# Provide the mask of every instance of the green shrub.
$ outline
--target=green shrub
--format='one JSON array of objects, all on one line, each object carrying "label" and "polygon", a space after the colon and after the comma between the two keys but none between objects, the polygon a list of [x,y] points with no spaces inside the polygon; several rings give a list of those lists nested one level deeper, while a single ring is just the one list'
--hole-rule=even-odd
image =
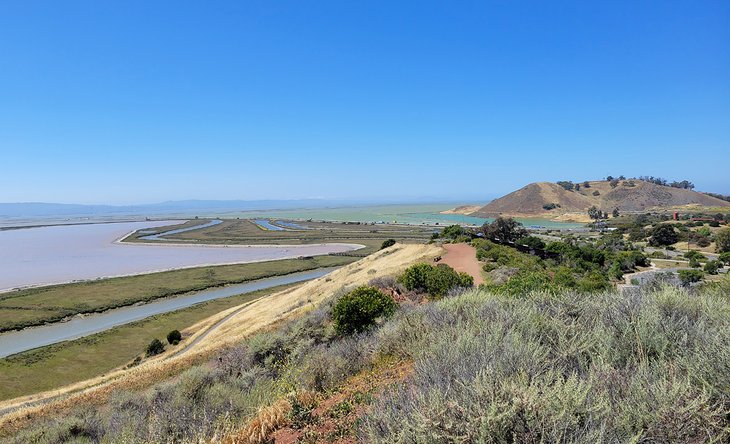
[{"label": "green shrub", "polygon": [[578,280],[577,285],[578,290],[584,293],[590,293],[605,290],[611,287],[610,283],[605,275],[599,272],[596,271],[588,273],[583,277]]},{"label": "green shrub", "polygon": [[628,240],[632,242],[642,241],[646,238],[647,234],[645,230],[643,228],[639,227],[634,227],[629,230],[629,233]]},{"label": "green shrub", "polygon": [[162,342],[158,339],[153,339],[147,347],[146,350],[146,356],[149,356],[148,357],[157,355],[161,353],[165,350],[165,348]]},{"label": "green shrub", "polygon": [[698,251],[694,250],[692,250],[687,252],[683,255],[686,259],[699,261],[703,261],[707,259],[703,254]]},{"label": "green shrub", "polygon": [[425,292],[427,288],[426,281],[433,267],[430,264],[420,263],[407,268],[401,276],[399,276],[398,280],[407,290],[412,291]]},{"label": "green shrub", "polygon": [[703,278],[704,274],[701,270],[691,270],[683,269],[678,271],[679,278],[682,284],[686,286],[692,283],[698,282]]},{"label": "green shrub", "polygon": [[472,239],[472,237],[466,234],[462,234],[464,235],[457,236],[457,237],[453,239],[453,243],[469,243]]},{"label": "green shrub", "polygon": [[549,275],[545,272],[539,271],[531,271],[527,272],[521,272],[513,276],[505,283],[501,285],[489,288],[499,293],[515,296],[523,296],[536,291],[555,293],[559,292],[559,287],[555,285]]},{"label": "green shrub", "polygon": [[717,253],[730,252],[730,228],[723,228],[716,233],[715,238],[716,248]]},{"label": "green shrub", "polygon": [[711,260],[706,263],[704,267],[704,271],[709,274],[714,275],[718,274],[718,271],[720,267],[720,263],[717,261]]},{"label": "green shrub", "polygon": [[668,224],[660,224],[653,229],[649,241],[649,245],[654,246],[664,246],[673,244],[678,242],[679,238],[677,234],[672,226]]},{"label": "green shrub", "polygon": [[340,298],[335,304],[332,309],[332,317],[335,329],[340,335],[346,335],[364,331],[374,325],[377,318],[390,316],[395,310],[397,305],[392,298],[373,287],[365,286],[361,286]]},{"label": "green shrub", "polygon": [[608,271],[609,278],[610,278],[617,281],[622,279],[624,273],[623,272],[619,262],[615,261],[611,266]]},{"label": "green shrub", "polygon": [[559,266],[555,272],[553,278],[553,283],[559,286],[566,288],[574,288],[576,285],[576,280],[574,274],[571,269],[565,266]]},{"label": "green shrub", "polygon": [[167,335],[167,342],[172,345],[176,345],[181,341],[182,337],[181,333],[177,330],[171,330]]},{"label": "green shrub", "polygon": [[388,239],[382,242],[380,250],[393,246],[397,242],[393,239]]},{"label": "green shrub", "polygon": [[730,265],[730,252],[726,252],[719,254],[718,259],[718,260],[726,265]]},{"label": "green shrub", "polygon": [[544,241],[538,237],[534,236],[527,236],[517,240],[516,243],[520,245],[524,245],[529,247],[533,249],[544,249],[546,245]]},{"label": "green shrub", "polygon": [[405,270],[398,280],[407,290],[427,293],[434,298],[440,298],[446,295],[451,288],[460,287],[469,287],[473,286],[473,278],[469,275],[465,273],[458,273],[452,268],[445,264],[439,264],[435,267],[431,265],[422,263],[413,265]]},{"label": "green shrub", "polygon": [[450,289],[457,287],[469,287],[473,285],[473,278],[465,273],[461,274],[457,273],[453,268],[445,264],[441,264],[432,268],[428,274],[426,280],[426,291],[433,297],[440,298],[446,295]]},{"label": "green shrub", "polygon": [[465,234],[465,230],[461,225],[456,224],[445,227],[441,234],[441,238],[454,239]]}]

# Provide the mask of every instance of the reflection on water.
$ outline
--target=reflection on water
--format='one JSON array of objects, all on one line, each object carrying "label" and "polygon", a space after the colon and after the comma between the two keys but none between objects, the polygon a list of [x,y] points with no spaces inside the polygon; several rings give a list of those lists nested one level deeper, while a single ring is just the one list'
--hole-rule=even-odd
[{"label": "reflection on water", "polygon": [[266,230],[273,231],[286,231],[286,229],[282,227],[271,224],[268,220],[262,219],[258,219],[254,222],[262,228]]},{"label": "reflection on water", "polygon": [[336,268],[325,268],[316,270],[257,280],[251,282],[196,292],[159,300],[145,304],[114,309],[101,313],[75,317],[67,322],[62,322],[0,334],[0,358],[31,349],[86,336],[106,330],[110,328],[143,319],[151,316],[176,310],[194,305],[206,301],[223,298],[278,286],[310,280],[323,276]]},{"label": "reflection on water", "polygon": [[297,230],[306,230],[309,229],[298,224],[291,222],[283,221],[278,219],[275,223],[280,226]]}]

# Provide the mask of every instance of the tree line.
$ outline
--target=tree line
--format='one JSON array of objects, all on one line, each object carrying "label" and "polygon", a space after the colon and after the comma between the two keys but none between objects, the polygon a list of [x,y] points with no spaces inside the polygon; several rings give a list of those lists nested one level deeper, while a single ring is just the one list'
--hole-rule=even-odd
[{"label": "tree line", "polygon": [[[611,185],[614,189],[623,180],[625,185],[630,187],[635,186],[634,180],[640,180],[658,185],[676,188],[693,190],[695,186],[692,182],[687,180],[675,181],[669,181],[661,177],[647,176],[641,176],[637,178],[630,178],[628,179],[623,175],[616,177],[610,175],[605,178]],[[573,181],[562,180],[555,183],[568,191],[580,191],[581,188],[590,188],[590,182],[586,181],[574,183]],[[730,200],[730,196],[715,195],[712,193],[704,193],[725,200]]]}]

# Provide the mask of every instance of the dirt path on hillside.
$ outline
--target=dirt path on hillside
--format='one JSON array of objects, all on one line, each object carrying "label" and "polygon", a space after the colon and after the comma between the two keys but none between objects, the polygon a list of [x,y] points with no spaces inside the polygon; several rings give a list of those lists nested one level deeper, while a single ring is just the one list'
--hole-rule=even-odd
[{"label": "dirt path on hillside", "polygon": [[446,251],[442,258],[441,262],[450,266],[455,270],[459,272],[465,272],[473,277],[475,286],[485,283],[481,272],[482,266],[476,257],[476,249],[470,245],[463,243],[457,244],[444,244],[443,247]]}]

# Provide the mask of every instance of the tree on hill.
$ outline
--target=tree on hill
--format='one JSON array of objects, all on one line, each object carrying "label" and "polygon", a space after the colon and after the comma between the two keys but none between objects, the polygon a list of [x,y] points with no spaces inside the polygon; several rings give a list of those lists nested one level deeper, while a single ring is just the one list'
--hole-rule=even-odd
[{"label": "tree on hill", "polygon": [[663,186],[668,186],[668,184],[667,180],[659,177],[649,176],[640,176],[639,179],[643,181],[652,183]]},{"label": "tree on hill", "polygon": [[591,206],[588,210],[588,214],[591,219],[597,220],[601,219],[602,215],[602,212],[595,206]]},{"label": "tree on hill", "polygon": [[719,254],[720,253],[730,252],[730,228],[723,228],[722,230],[718,231],[716,235],[715,234],[716,250]]},{"label": "tree on hill", "polygon": [[653,229],[651,235],[649,239],[649,245],[654,246],[665,246],[675,244],[678,240],[678,235],[674,230],[673,226],[666,224],[660,224]]},{"label": "tree on hill", "polygon": [[557,184],[563,188],[568,191],[572,191],[573,190],[575,186],[573,182],[571,181],[558,181]]},{"label": "tree on hill", "polygon": [[586,188],[590,188],[590,184],[589,181],[584,181],[583,183],[583,187]]},{"label": "tree on hill", "polygon": [[685,180],[683,180],[679,182],[675,181],[670,184],[671,187],[691,190],[695,188],[695,186],[692,182]]},{"label": "tree on hill", "polygon": [[485,223],[482,227],[482,231],[485,237],[489,239],[498,239],[502,241],[506,241],[513,242],[520,238],[525,237],[527,233],[522,224],[511,218],[506,218],[498,217],[491,223]]},{"label": "tree on hill", "polygon": [[613,179],[610,181],[610,185],[612,188],[616,188],[618,185],[620,181],[617,179]]},{"label": "tree on hill", "polygon": [[614,210],[612,212],[612,216],[615,218],[619,217],[620,215],[619,209],[618,208],[614,208]]}]

